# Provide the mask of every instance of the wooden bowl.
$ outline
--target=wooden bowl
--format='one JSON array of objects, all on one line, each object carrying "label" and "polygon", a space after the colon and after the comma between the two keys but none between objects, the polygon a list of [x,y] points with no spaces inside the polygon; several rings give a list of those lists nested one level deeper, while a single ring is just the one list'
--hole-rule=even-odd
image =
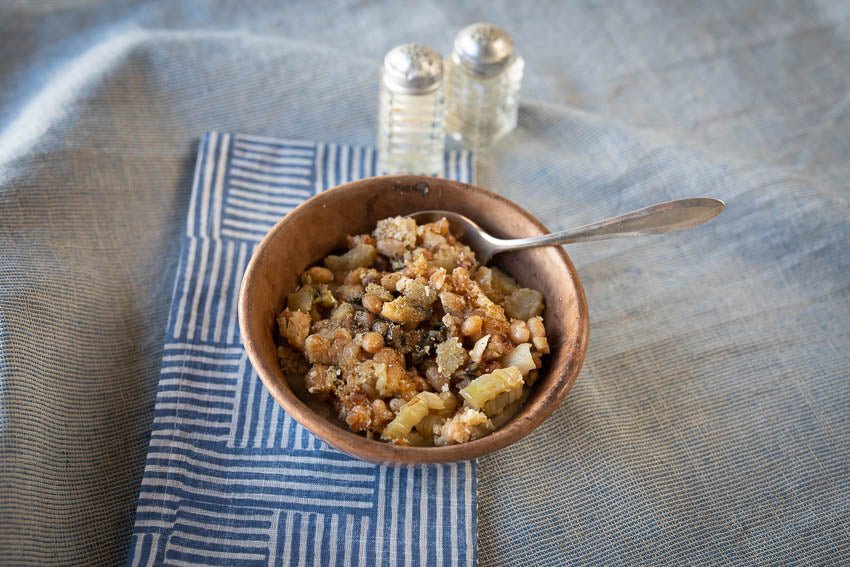
[{"label": "wooden bowl", "polygon": [[334,448],[367,461],[390,464],[443,462],[470,459],[501,449],[531,432],[562,402],[578,376],[586,352],[588,337],[588,308],[581,282],[566,252],[560,247],[545,247],[497,255],[494,263],[518,280],[521,285],[542,291],[546,301],[544,320],[552,353],[546,358],[545,365],[525,405],[505,425],[485,437],[464,444],[441,447],[405,447],[367,439],[348,430],[329,411],[322,412],[310,398],[300,380],[292,384],[282,373],[276,353],[276,316],[284,306],[287,294],[295,289],[300,272],[342,245],[346,235],[370,232],[379,219],[430,209],[450,210],[466,215],[495,236],[507,238],[545,234],[549,231],[528,212],[504,198],[480,188],[445,179],[411,176],[374,177],[342,185],[313,197],[289,213],[272,228],[254,252],[243,279],[238,305],[241,338],[250,360],[266,388],[291,417]]}]

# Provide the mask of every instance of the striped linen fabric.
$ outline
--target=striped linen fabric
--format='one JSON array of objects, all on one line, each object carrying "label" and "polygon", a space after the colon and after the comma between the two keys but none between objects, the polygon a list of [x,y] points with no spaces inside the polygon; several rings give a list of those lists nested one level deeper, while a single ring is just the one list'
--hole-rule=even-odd
[{"label": "striped linen fabric", "polygon": [[[476,466],[474,462],[429,466],[390,467],[368,464],[335,451],[291,419],[266,392],[240,345],[236,307],[240,278],[258,241],[276,221],[303,200],[331,186],[375,174],[375,151],[370,148],[285,140],[237,134],[208,133],[200,143],[180,264],[174,290],[150,442],[127,565],[200,565],[223,564],[258,565],[470,565],[476,563]],[[446,176],[472,182],[473,158],[467,151],[446,154]]]}]

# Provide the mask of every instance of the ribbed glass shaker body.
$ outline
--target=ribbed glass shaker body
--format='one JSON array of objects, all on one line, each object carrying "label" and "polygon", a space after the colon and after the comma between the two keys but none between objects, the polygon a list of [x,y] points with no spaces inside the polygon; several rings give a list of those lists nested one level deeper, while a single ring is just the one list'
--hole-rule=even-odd
[{"label": "ribbed glass shaker body", "polygon": [[415,174],[433,176],[443,175],[444,169],[445,129],[445,99],[441,57],[429,48],[415,44],[409,44],[392,49],[387,55],[381,74],[378,125],[378,175]]},{"label": "ribbed glass shaker body", "polygon": [[445,96],[442,87],[433,92],[425,94],[409,94],[392,92],[382,81],[380,97],[378,139],[378,171],[380,175],[403,174],[440,175],[444,172],[445,129]]},{"label": "ribbed glass shaker body", "polygon": [[490,24],[474,24],[460,31],[455,41],[455,48],[446,65],[447,81],[447,113],[446,126],[448,135],[470,149],[481,151],[491,147],[516,127],[519,102],[519,95],[524,69],[524,60],[513,52],[513,42],[506,32]]}]

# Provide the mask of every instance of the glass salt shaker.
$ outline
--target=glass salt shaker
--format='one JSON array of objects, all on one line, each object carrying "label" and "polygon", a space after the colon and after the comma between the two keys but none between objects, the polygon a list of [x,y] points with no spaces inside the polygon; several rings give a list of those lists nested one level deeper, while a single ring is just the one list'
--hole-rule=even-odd
[{"label": "glass salt shaker", "polygon": [[445,101],[442,58],[437,52],[422,44],[406,44],[394,48],[386,54],[381,72],[378,135],[378,175],[402,174],[442,175],[444,170],[445,130]]},{"label": "glass salt shaker", "polygon": [[452,54],[447,63],[447,134],[468,148],[479,151],[489,148],[514,129],[517,123],[518,97],[524,70],[524,60],[514,53],[513,40],[505,30],[488,23],[475,23],[461,30],[456,36]]}]

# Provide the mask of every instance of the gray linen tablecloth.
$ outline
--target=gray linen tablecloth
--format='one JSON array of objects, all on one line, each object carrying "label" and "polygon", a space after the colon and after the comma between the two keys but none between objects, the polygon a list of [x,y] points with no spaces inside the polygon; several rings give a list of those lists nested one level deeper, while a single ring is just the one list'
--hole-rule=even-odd
[{"label": "gray linen tablecloth", "polygon": [[456,30],[473,21],[490,20],[509,28],[528,63],[518,130],[480,164],[479,183],[516,200],[555,230],[665,199],[701,195],[724,198],[729,208],[719,219],[691,234],[569,247],[587,289],[592,315],[590,350],[580,379],[566,402],[538,431],[513,447],[479,461],[479,556],[482,565],[597,563],[850,563],[850,252],[850,5],[836,1],[481,3],[442,2],[345,4],[193,2],[5,2],[0,8],[0,564],[116,564],[126,556],[152,416],[153,400],[198,137],[208,129],[368,145],[374,138],[378,63],[394,44],[419,40],[446,52]]}]

